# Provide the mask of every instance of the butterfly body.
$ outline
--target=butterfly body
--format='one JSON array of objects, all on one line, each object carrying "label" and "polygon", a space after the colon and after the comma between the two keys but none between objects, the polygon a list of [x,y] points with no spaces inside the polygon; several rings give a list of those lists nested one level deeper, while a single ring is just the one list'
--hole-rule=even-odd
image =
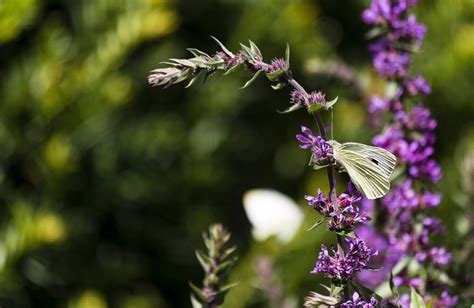
[{"label": "butterfly body", "polygon": [[359,191],[360,191],[369,199],[376,199],[384,196],[390,190],[390,179],[396,164],[396,157],[391,153],[385,149],[354,142],[342,143],[332,140],[333,154],[337,163],[343,167],[343,171],[347,172],[352,181]]}]

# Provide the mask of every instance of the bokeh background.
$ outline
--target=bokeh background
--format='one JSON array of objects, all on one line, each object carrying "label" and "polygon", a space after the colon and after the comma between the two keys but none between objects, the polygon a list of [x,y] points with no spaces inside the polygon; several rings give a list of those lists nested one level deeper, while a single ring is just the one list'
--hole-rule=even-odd
[{"label": "bokeh background", "polygon": [[[365,101],[374,93],[383,93],[385,85],[372,71],[365,34],[368,30],[359,17],[368,0],[94,0],[0,0],[0,306],[5,307],[189,307],[189,279],[199,284],[202,274],[192,249],[202,248],[201,234],[211,222],[223,222],[232,233],[240,258],[231,278],[241,282],[226,299],[226,307],[268,307],[265,285],[255,268],[256,263],[270,271],[272,283],[289,302],[301,303],[301,299],[321,281],[310,275],[321,242],[334,240],[323,230],[304,232],[316,217],[304,204],[302,197],[325,185],[325,175],[306,169],[307,153],[300,150],[294,137],[301,124],[314,126],[305,112],[282,115],[275,112],[288,106],[288,90],[274,92],[263,77],[246,90],[238,90],[248,77],[244,71],[228,76],[214,76],[208,83],[185,89],[180,85],[163,90],[146,85],[147,73],[169,57],[187,57],[185,47],[195,47],[211,53],[218,48],[209,36],[214,35],[232,49],[251,38],[269,59],[283,55],[286,42],[290,43],[293,74],[309,89],[323,89],[329,98],[340,96],[334,115],[336,139],[368,142],[376,132],[368,126]],[[432,84],[433,94],[424,100],[438,120],[436,157],[441,161],[445,176],[438,186],[444,195],[442,206],[435,211],[448,227],[443,241],[456,253],[467,244],[470,187],[466,186],[463,163],[474,149],[474,0],[422,0],[416,11],[420,21],[426,23],[429,31],[422,51],[414,57],[413,71],[421,72]],[[260,243],[251,238],[251,228],[242,205],[242,194],[255,187],[274,188],[297,200],[306,218],[295,238],[285,246],[272,238]]]}]

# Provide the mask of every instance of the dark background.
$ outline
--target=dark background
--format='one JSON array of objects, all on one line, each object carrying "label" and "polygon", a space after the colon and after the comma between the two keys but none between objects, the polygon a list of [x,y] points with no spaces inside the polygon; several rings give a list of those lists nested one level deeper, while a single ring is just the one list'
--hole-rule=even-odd
[{"label": "dark background", "polygon": [[[305,112],[281,115],[275,111],[288,107],[288,90],[273,91],[262,77],[246,90],[238,90],[248,77],[246,72],[214,77],[205,84],[186,89],[181,84],[164,90],[147,86],[147,73],[169,57],[188,57],[185,48],[192,46],[212,54],[218,48],[209,35],[215,35],[233,51],[250,38],[259,46],[267,60],[283,55],[286,42],[291,45],[291,63],[294,74],[308,89],[321,89],[331,98],[340,97],[334,116],[337,140],[368,142],[377,131],[368,127],[365,102],[373,93],[382,93],[385,85],[373,72],[364,34],[369,30],[360,20],[360,14],[369,1],[252,0],[113,0],[77,1],[3,0],[0,6],[0,305],[8,307],[189,307],[188,279],[199,283],[202,275],[192,249],[203,247],[200,236],[210,223],[220,220],[231,231],[241,258],[233,276],[241,282],[225,303],[230,307],[265,307],[265,299],[256,286],[252,264],[254,256],[264,254],[272,257],[288,298],[298,301],[319,282],[308,274],[316,258],[320,241],[330,240],[323,228],[315,233],[302,233],[284,247],[274,242],[256,243],[251,239],[250,226],[242,206],[242,196],[247,190],[258,187],[274,188],[297,200],[310,221],[313,214],[303,205],[302,196],[324,186],[324,175],[306,168],[307,153],[300,150],[294,137],[302,124],[314,127]],[[432,83],[433,93],[424,100],[438,120],[436,157],[441,161],[446,176],[439,186],[445,196],[442,206],[434,212],[447,224],[447,244],[453,251],[461,247],[466,229],[466,189],[462,186],[463,158],[473,148],[474,79],[474,2],[467,0],[421,1],[416,11],[418,18],[429,27],[423,50],[414,57],[413,72],[420,72]]]}]

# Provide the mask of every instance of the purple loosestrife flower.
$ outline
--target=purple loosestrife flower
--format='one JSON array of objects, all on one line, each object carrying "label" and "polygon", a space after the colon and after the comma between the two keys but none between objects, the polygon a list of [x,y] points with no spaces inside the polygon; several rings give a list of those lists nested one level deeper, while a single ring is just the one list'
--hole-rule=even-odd
[{"label": "purple loosestrife flower", "polygon": [[402,51],[398,52],[394,50],[388,50],[386,51],[382,51],[376,54],[373,59],[373,64],[378,73],[383,76],[388,77],[404,77],[408,71],[408,67],[410,63],[410,57],[408,53]]},{"label": "purple loosestrife flower", "polygon": [[334,281],[344,281],[351,280],[356,272],[366,268],[368,263],[372,257],[376,256],[378,252],[367,247],[362,239],[358,238],[348,239],[347,237],[345,240],[347,247],[347,251],[344,257],[341,252],[335,250],[333,246],[331,246],[331,254],[328,250],[325,245],[322,245],[315,268],[310,272],[313,274],[322,273],[327,277]]},{"label": "purple loosestrife flower", "polygon": [[424,37],[426,33],[426,27],[416,21],[416,17],[412,15],[405,20],[400,20],[393,23],[392,25],[394,29],[393,34],[393,39],[406,38],[411,38],[415,40],[417,44],[420,44]]},{"label": "purple loosestrife flower", "polygon": [[458,296],[454,296],[450,295],[449,294],[446,290],[444,290],[439,298],[435,296],[434,301],[433,297],[429,295],[424,297],[424,301],[427,302],[431,302],[433,299],[433,303],[431,307],[434,308],[455,307],[458,303]]},{"label": "purple loosestrife flower", "polygon": [[431,94],[431,88],[429,84],[421,75],[417,75],[416,77],[412,78],[407,78],[404,82],[403,84],[404,92],[411,96],[414,96],[420,94],[428,95]]},{"label": "purple loosestrife flower", "polygon": [[263,69],[265,72],[266,73],[271,73],[277,71],[285,71],[288,69],[286,63],[284,59],[280,58],[276,58],[272,60],[271,63],[263,67]]},{"label": "purple loosestrife flower", "polygon": [[330,143],[320,136],[315,136],[310,129],[304,126],[301,126],[301,130],[302,134],[297,134],[296,136],[297,140],[301,142],[300,147],[303,149],[309,149],[312,154],[311,159],[311,163],[319,166],[331,164],[334,162],[333,154],[333,150]]},{"label": "purple loosestrife flower", "polygon": [[298,90],[294,89],[290,94],[290,99],[292,104],[297,104],[303,106],[307,105],[306,104],[306,99],[305,94]]},{"label": "purple loosestrife flower", "polygon": [[357,292],[353,292],[352,300],[349,300],[345,302],[340,305],[340,308],[373,308],[377,307],[378,302],[377,301],[373,296],[370,300],[371,301],[367,302],[362,298],[360,296]]},{"label": "purple loosestrife flower", "polygon": [[431,247],[427,252],[423,251],[416,254],[416,258],[418,262],[422,263],[427,262],[431,262],[431,263],[440,267],[444,267],[445,266],[450,262],[452,258],[452,254],[447,251],[445,247]]},{"label": "purple loosestrife flower", "polygon": [[307,107],[310,107],[311,105],[318,104],[325,106],[326,102],[325,95],[320,91],[312,91],[312,92],[308,94],[304,93],[300,90],[294,89],[290,94],[290,100],[292,104],[295,104]]},{"label": "purple loosestrife flower", "polygon": [[331,219],[327,223],[329,231],[351,231],[358,227],[359,225],[368,223],[371,219],[366,212],[361,210],[357,205],[362,199],[360,192],[352,189],[352,185],[349,185],[348,192],[341,194],[337,197],[337,206],[318,189],[316,197],[308,195],[305,195],[305,199],[312,208],[324,216]]}]

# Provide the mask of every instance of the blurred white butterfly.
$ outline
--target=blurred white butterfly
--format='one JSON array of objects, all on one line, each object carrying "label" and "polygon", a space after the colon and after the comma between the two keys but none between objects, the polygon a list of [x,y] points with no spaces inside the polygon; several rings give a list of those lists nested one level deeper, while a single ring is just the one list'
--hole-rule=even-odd
[{"label": "blurred white butterfly", "polygon": [[257,240],[264,240],[274,234],[280,242],[285,243],[289,242],[298,230],[303,220],[303,213],[296,203],[289,197],[277,191],[270,189],[252,189],[244,194],[243,201],[245,211],[249,220],[253,226],[252,233],[253,237]]},{"label": "blurred white butterfly", "polygon": [[341,144],[336,141],[332,140],[333,154],[336,161],[343,167],[358,190],[362,192],[368,199],[376,199],[384,196],[390,190],[390,177],[394,170],[396,163],[396,157],[390,152],[382,148],[351,142]]}]

